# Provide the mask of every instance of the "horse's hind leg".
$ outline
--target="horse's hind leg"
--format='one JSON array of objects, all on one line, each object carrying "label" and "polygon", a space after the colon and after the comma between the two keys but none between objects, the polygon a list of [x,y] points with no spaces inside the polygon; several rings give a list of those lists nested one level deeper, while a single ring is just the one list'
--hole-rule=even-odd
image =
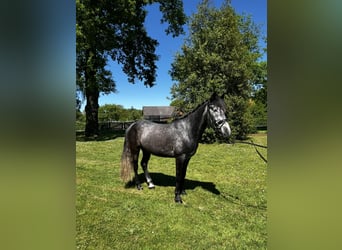
[{"label": "horse's hind leg", "polygon": [[151,154],[148,152],[143,150],[143,157],[141,161],[141,165],[143,169],[147,183],[148,183],[148,188],[151,189],[155,188],[154,183],[153,185],[152,179],[148,171],[148,162],[150,158]]},{"label": "horse's hind leg", "polygon": [[139,152],[139,148],[135,153],[134,151],[133,158],[134,174],[134,178],[136,185],[136,186],[138,190],[142,190],[144,188],[141,185],[140,180],[139,182],[138,171],[138,164]]}]

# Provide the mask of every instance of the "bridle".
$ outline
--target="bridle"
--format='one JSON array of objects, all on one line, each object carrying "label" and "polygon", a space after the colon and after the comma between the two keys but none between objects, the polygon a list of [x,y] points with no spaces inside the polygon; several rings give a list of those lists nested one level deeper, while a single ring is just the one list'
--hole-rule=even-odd
[{"label": "bridle", "polygon": [[219,120],[215,122],[214,126],[217,130],[221,129],[221,128],[227,120],[228,119],[221,119],[223,120]]},{"label": "bridle", "polygon": [[[211,125],[213,126],[215,130],[219,131],[225,123],[226,121],[227,123],[227,119],[226,118],[218,120],[219,121],[214,121],[210,114],[210,111],[207,112],[209,112],[208,115]],[[207,108],[210,109],[209,104],[207,104]]]}]

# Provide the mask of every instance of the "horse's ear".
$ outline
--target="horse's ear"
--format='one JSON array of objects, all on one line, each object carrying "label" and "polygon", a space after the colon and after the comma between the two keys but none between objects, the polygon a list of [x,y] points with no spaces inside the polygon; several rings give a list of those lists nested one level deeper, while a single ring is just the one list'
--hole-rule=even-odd
[{"label": "horse's ear", "polygon": [[221,96],[221,99],[225,99],[224,98],[226,94],[224,92]]},{"label": "horse's ear", "polygon": [[216,92],[214,92],[211,97],[210,100],[211,102],[215,100],[218,96]]}]

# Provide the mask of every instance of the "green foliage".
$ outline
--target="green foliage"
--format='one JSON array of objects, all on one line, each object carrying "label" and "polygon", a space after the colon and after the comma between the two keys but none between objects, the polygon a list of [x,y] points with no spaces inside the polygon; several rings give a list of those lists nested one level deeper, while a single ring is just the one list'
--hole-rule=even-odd
[{"label": "green foliage", "polygon": [[254,125],[253,118],[250,111],[249,107],[249,103],[240,96],[231,95],[226,98],[226,104],[228,111],[228,120],[232,130],[232,138],[242,139],[246,139],[248,134],[248,133],[255,132],[253,129]]},{"label": "green foliage", "polygon": [[[116,121],[133,121],[137,120],[142,119],[143,115],[142,114],[142,110],[134,109],[133,107],[129,109],[125,109],[122,105],[110,104],[106,104],[104,105],[99,107],[98,116],[98,118],[100,122]],[[86,119],[85,114],[77,110],[76,113],[76,130],[80,130],[84,131],[85,127]]]},{"label": "green foliage", "polygon": [[121,105],[109,104],[105,104],[107,105],[100,106],[99,109],[99,121],[103,122],[106,121],[131,121],[138,120],[142,118],[142,111],[134,108],[126,109]]},{"label": "green foliage", "polygon": [[81,100],[76,95],[76,116],[75,127],[76,131],[79,130],[84,130],[85,126],[85,121],[86,119],[84,114],[80,111],[81,105]]},{"label": "green foliage", "polygon": [[206,129],[203,134],[201,139],[200,140],[201,143],[212,143],[216,141],[215,131],[211,128],[206,128]]},{"label": "green foliage", "polygon": [[115,91],[115,84],[111,72],[105,68],[109,58],[122,65],[123,71],[127,74],[129,82],[134,83],[136,79],[143,82],[147,86],[153,86],[156,76],[156,67],[155,62],[159,57],[154,53],[159,42],[148,36],[144,24],[145,19],[147,12],[144,7],[149,4],[156,3],[160,3],[160,10],[163,15],[161,21],[170,23],[165,33],[177,36],[183,32],[182,26],[185,22],[185,17],[181,0],[153,0],[149,1],[141,0],[134,1],[120,0],[113,1],[109,0],[96,1],[88,0],[76,0],[76,75],[77,91],[83,94],[86,98],[86,136],[91,136],[98,133],[98,100],[100,93],[108,94]]},{"label": "green foliage", "polygon": [[[233,125],[233,136],[240,139],[244,139],[252,126],[252,117],[248,108],[248,102],[251,95],[253,82],[256,82],[259,75],[259,65],[257,61],[261,55],[258,43],[259,29],[252,21],[249,16],[241,16],[236,14],[229,1],[225,1],[221,8],[217,9],[211,6],[209,1],[203,1],[198,8],[198,12],[191,17],[189,26],[190,28],[190,35],[182,48],[182,52],[177,54],[172,65],[171,76],[176,82],[171,88],[172,105],[174,105],[186,112],[190,111],[202,102],[209,98],[211,94],[215,91],[220,94],[226,93],[228,96],[226,99],[230,106],[228,112],[229,119]],[[210,138],[210,135],[203,136]]]},{"label": "green foliage", "polygon": [[78,130],[82,130],[82,132],[85,128],[85,115],[81,112],[80,111],[76,111],[76,118],[75,127],[76,131]]},{"label": "green foliage", "polygon": [[262,125],[267,125],[267,111],[265,106],[263,103],[256,101],[258,102],[252,102],[251,104],[250,111],[254,121],[255,126],[254,127]]},{"label": "green foliage", "polygon": [[258,126],[263,125],[261,126],[267,125],[267,63],[265,62],[260,62],[255,69],[255,72],[257,76],[257,79],[253,87],[252,97],[252,101],[250,106],[250,110],[254,120],[255,126]]},{"label": "green foliage", "polygon": [[122,114],[124,110],[123,106],[121,105],[109,104],[105,104],[107,105],[101,106],[99,108],[99,121],[103,122],[104,121],[108,121],[112,120],[115,121],[119,121]]},{"label": "green foliage", "polygon": [[[151,156],[149,167],[151,175],[156,185],[155,190],[149,190],[144,182],[144,190],[139,191],[134,188],[125,188],[119,177],[121,152],[123,147],[123,138],[118,138],[114,140],[85,142],[76,142],[76,249],[225,249],[267,249],[267,193],[266,178],[267,168],[264,162],[257,155],[253,147],[242,144],[229,145],[225,144],[200,144],[197,153],[190,161],[186,178],[187,196],[183,196],[184,204],[180,205],[173,201],[175,178],[175,164],[174,159]],[[267,135],[257,135],[252,138],[257,143],[266,145]],[[141,168],[139,167],[140,178],[143,178]],[[266,150],[260,150],[267,157]]]},{"label": "green foliage", "polygon": [[255,74],[257,77],[256,81],[255,81],[253,90],[252,95],[252,97],[255,101],[260,103],[267,107],[267,62],[259,62],[256,66],[254,70],[255,70]]}]

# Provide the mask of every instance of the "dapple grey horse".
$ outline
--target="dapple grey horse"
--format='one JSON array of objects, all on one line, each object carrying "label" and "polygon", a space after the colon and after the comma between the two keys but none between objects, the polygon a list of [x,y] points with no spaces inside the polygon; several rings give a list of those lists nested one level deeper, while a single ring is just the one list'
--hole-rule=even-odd
[{"label": "dapple grey horse", "polygon": [[176,159],[176,175],[175,202],[182,203],[181,194],[185,194],[184,182],[188,164],[192,156],[195,154],[198,147],[198,143],[205,129],[209,125],[224,137],[230,137],[231,130],[226,118],[226,109],[223,96],[219,97],[215,92],[209,100],[203,103],[191,112],[183,117],[175,120],[168,124],[161,124],[155,123],[145,120],[138,121],[134,123],[126,130],[125,137],[124,147],[121,160],[121,177],[125,182],[130,181],[131,177],[131,172],[134,171],[134,177],[137,188],[140,190],[142,187],[138,178],[138,161],[140,149],[143,153],[141,165],[145,175],[149,188],[155,188],[148,171],[148,164],[151,154],[162,157],[172,157]]}]

